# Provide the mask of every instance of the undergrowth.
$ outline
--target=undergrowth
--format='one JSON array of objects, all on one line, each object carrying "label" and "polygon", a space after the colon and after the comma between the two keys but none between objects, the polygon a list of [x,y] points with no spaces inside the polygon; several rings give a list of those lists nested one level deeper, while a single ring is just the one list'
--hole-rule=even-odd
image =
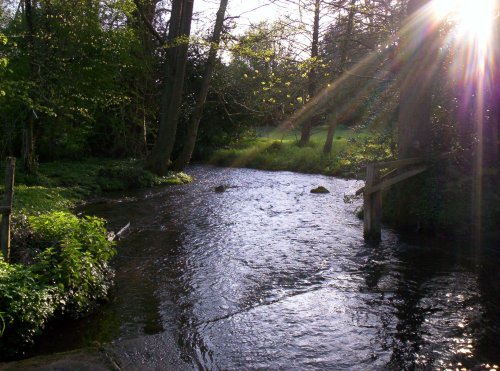
[{"label": "undergrowth", "polygon": [[79,218],[70,212],[77,205],[87,199],[106,192],[163,185],[188,183],[192,179],[184,173],[173,173],[161,178],[145,170],[139,161],[91,159],[79,162],[57,162],[40,164],[37,174],[29,175],[17,170],[14,195],[11,258],[10,264],[0,260],[0,360],[7,360],[20,356],[51,319],[61,315],[75,317],[81,316],[92,310],[98,302],[106,298],[113,279],[113,272],[109,264],[115,252],[112,242],[108,241],[104,220],[93,217]]},{"label": "undergrowth", "polygon": [[107,240],[104,220],[94,217],[87,217],[80,219],[68,212],[58,211],[38,216],[30,216],[26,218],[16,218],[15,229],[20,229],[24,238],[17,236],[13,242],[17,245],[13,258],[16,263],[9,264],[0,259],[0,311],[2,318],[2,333],[0,337],[1,359],[7,359],[18,354],[23,348],[32,343],[34,337],[40,333],[48,321],[55,315],[63,315],[77,317],[88,312],[101,300],[105,299],[112,284],[113,272],[108,264],[115,253],[113,242]]}]

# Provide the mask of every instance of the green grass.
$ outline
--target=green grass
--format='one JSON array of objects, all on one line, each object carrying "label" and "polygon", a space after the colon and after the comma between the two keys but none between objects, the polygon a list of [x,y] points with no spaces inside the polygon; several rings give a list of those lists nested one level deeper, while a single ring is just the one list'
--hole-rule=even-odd
[{"label": "green grass", "polygon": [[[14,214],[38,214],[59,211],[69,210],[86,199],[106,192],[149,187],[159,185],[183,184],[191,181],[190,177],[183,173],[173,173],[164,177],[158,177],[143,169],[141,162],[134,160],[89,159],[84,161],[62,161],[47,163],[41,163],[37,174],[33,175],[24,174],[17,165],[15,180]],[[1,179],[0,193],[3,193],[3,179]],[[4,169],[0,167],[0,173],[4,175]]]},{"label": "green grass", "polygon": [[258,130],[256,138],[249,139],[236,144],[230,148],[216,151],[210,162],[218,165],[238,167],[246,167],[269,170],[283,170],[307,173],[316,173],[348,177],[360,177],[362,168],[366,162],[391,158],[391,153],[387,145],[379,137],[364,130],[358,130],[341,127],[336,130],[335,137],[331,154],[323,154],[323,147],[327,133],[327,127],[319,127],[314,129],[308,146],[300,147],[297,144],[300,137],[300,132],[291,132],[284,134],[274,131],[263,129]]}]

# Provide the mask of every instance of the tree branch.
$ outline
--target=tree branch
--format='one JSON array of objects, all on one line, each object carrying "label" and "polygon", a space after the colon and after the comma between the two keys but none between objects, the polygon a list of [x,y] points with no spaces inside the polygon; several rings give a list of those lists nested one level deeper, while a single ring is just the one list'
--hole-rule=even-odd
[{"label": "tree branch", "polygon": [[134,4],[135,4],[139,13],[141,19],[150,33],[158,40],[161,45],[165,45],[166,41],[158,32],[153,26],[149,20],[144,13],[144,12],[140,3],[139,0],[134,0]]}]

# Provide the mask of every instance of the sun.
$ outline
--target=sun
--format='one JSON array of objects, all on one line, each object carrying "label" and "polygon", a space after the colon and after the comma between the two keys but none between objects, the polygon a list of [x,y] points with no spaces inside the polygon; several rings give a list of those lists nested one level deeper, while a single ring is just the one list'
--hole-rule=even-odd
[{"label": "sun", "polygon": [[455,30],[460,37],[466,37],[470,40],[478,41],[482,43],[487,43],[490,39],[492,35],[492,28],[495,15],[495,0],[433,0],[432,5],[434,15],[439,19],[448,19],[454,26]]}]

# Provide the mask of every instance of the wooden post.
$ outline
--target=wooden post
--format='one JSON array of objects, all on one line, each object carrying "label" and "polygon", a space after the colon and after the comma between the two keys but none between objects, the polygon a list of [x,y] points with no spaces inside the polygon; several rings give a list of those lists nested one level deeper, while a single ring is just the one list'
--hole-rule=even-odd
[{"label": "wooden post", "polygon": [[11,215],[13,198],[15,166],[16,160],[14,157],[8,157],[6,162],[5,183],[5,190],[3,202],[3,207],[1,207],[2,215],[2,221],[0,227],[0,243],[3,255],[3,259],[6,261],[9,261],[10,255],[10,231]]},{"label": "wooden post", "polygon": [[376,169],[375,164],[367,164],[367,172],[364,196],[364,209],[363,213],[364,217],[364,236],[365,240],[373,242],[379,242],[381,239],[381,234],[382,198],[381,191],[373,192],[369,192],[370,188],[376,185],[376,183],[379,179],[378,173],[378,169]]}]

